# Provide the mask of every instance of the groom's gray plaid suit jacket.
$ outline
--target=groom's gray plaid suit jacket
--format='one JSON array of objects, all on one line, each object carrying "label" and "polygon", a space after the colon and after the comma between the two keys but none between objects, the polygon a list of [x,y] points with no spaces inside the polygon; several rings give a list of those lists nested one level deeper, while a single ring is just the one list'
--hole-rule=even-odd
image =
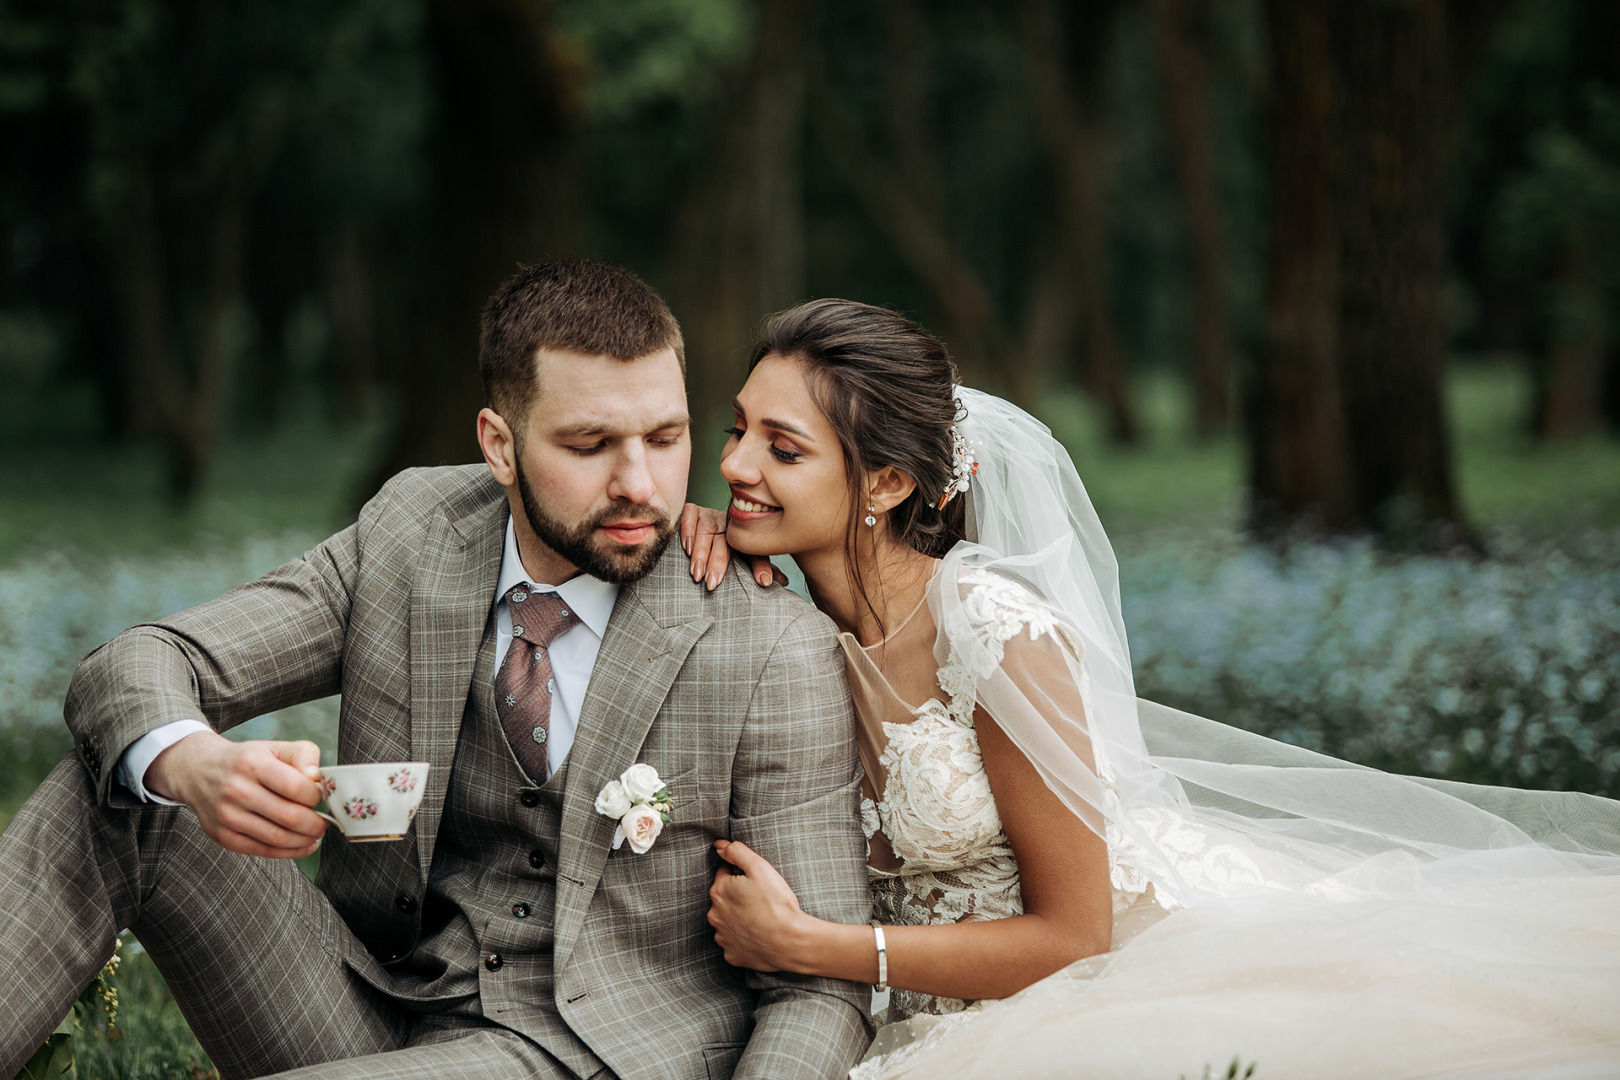
[{"label": "groom's gray plaid suit jacket", "polygon": [[[742,839],[777,864],[809,912],[844,922],[864,922],[870,915],[857,806],[859,773],[841,656],[829,620],[784,590],[760,590],[738,573],[709,594],[691,580],[676,544],[650,576],[622,588],[604,638],[565,770],[557,848],[551,1022],[560,1019],[624,1079],[704,1076],[728,1066],[746,1041],[736,1076],[838,1076],[858,1058],[867,1040],[864,988],[833,980],[739,972],[726,965],[705,922],[715,836]],[[112,779],[112,764],[143,732],[199,712],[218,730],[297,702],[342,692],[339,761],[423,760],[433,764],[428,789],[406,844],[325,845],[319,885],[365,948],[350,940],[348,961],[357,974],[391,995],[434,1006],[390,970],[421,941],[423,910],[399,898],[426,896],[453,768],[459,784],[513,784],[509,775],[470,776],[456,753],[500,563],[507,510],[505,493],[480,466],[407,471],[364,507],[358,523],[266,577],[158,624],[133,628],[85,660],[70,691],[67,718],[103,801],[131,799]],[[614,824],[593,809],[597,791],[635,761],[649,761],[668,779],[676,801],[673,821],[648,854],[609,853]],[[472,956],[461,961],[476,973],[485,1010],[501,1001],[500,1023],[528,1033],[522,996],[498,981],[522,965],[490,972]]]}]

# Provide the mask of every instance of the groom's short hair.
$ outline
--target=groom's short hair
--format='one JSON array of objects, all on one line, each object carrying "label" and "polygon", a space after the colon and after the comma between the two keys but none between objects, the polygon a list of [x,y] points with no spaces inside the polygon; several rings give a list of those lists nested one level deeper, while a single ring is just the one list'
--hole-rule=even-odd
[{"label": "groom's short hair", "polygon": [[524,416],[536,390],[536,359],[540,349],[562,350],[629,361],[672,347],[684,373],[684,344],[679,324],[660,295],[624,267],[594,260],[572,259],[525,266],[500,286],[483,309],[480,345],[480,369],[489,405],[514,426]]}]

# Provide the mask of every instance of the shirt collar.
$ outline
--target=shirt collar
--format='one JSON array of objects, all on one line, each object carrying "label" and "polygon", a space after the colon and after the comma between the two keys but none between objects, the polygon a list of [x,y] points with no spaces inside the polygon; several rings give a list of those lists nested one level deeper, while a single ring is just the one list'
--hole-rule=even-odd
[{"label": "shirt collar", "polygon": [[557,586],[533,583],[522,564],[517,545],[513,521],[510,515],[506,524],[502,563],[493,602],[497,605],[513,586],[523,583],[531,584],[533,592],[555,592],[565,600],[569,607],[598,638],[603,638],[619,591],[619,585],[582,573]]}]

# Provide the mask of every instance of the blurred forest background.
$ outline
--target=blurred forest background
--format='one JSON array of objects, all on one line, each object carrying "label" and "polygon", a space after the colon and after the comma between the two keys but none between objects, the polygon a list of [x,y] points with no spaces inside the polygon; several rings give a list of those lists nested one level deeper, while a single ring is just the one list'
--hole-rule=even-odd
[{"label": "blurred forest background", "polygon": [[[0,824],[67,745],[59,702],[78,656],[124,626],[212,596],[315,543],[401,466],[475,460],[476,318],[484,297],[521,262],[584,254],[626,263],[667,295],[686,329],[699,442],[693,494],[717,503],[719,426],[759,317],[810,296],[842,295],[904,310],[947,339],[967,382],[1011,397],[1042,417],[1069,447],[1117,544],[1139,688],[1147,696],[1377,766],[1467,780],[1620,793],[1620,6],[1604,0],[618,0],[0,0]],[[164,1075],[197,1054],[177,1016],[152,1012],[147,1042],[104,1043],[80,1064],[98,1075]],[[247,734],[330,738],[336,707],[325,701],[252,722]]]}]

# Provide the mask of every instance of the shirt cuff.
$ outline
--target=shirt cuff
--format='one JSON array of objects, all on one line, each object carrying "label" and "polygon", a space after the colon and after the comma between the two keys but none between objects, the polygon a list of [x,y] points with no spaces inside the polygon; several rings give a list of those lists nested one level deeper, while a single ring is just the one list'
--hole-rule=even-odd
[{"label": "shirt cuff", "polygon": [[152,763],[162,752],[182,739],[197,732],[212,730],[207,724],[197,720],[179,720],[155,729],[134,741],[125,751],[118,761],[116,776],[120,783],[144,802],[151,802],[166,805],[179,805],[176,801],[148,791],[143,782],[146,772]]}]

